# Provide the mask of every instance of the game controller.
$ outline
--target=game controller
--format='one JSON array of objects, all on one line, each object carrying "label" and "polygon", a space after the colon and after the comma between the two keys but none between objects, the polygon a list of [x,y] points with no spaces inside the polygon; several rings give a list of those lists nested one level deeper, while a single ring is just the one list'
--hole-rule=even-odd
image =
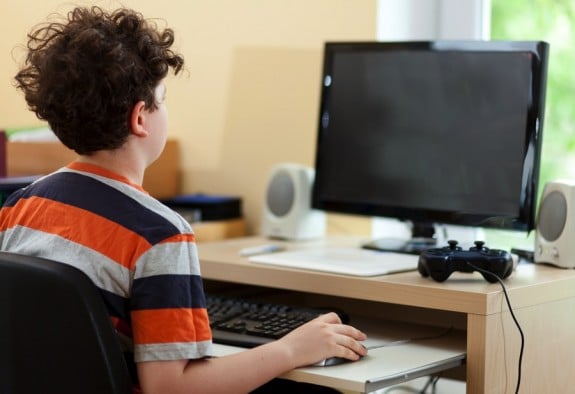
[{"label": "game controller", "polygon": [[505,279],[512,273],[514,264],[511,254],[503,250],[485,248],[483,241],[475,241],[475,245],[468,250],[464,250],[457,245],[457,241],[450,240],[447,247],[439,248],[434,248],[422,252],[419,258],[418,265],[418,271],[424,277],[430,277],[436,281],[443,282],[455,271],[470,273],[477,271],[489,282],[494,283],[498,281],[496,278]]}]

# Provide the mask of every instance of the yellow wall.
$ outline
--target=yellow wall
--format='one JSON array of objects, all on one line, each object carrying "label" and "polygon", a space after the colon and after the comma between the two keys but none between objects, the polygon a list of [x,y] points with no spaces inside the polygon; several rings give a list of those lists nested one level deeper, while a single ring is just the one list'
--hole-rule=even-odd
[{"label": "yellow wall", "polygon": [[[376,36],[376,0],[144,0],[123,0],[123,4],[141,11],[145,16],[164,19],[176,33],[176,48],[184,55],[188,72],[168,81],[167,101],[170,114],[170,135],[181,142],[183,193],[201,192],[242,196],[249,232],[258,232],[267,175],[272,164],[288,161],[313,166],[323,43],[330,40],[374,40]],[[33,25],[43,21],[50,12],[65,12],[72,7],[71,3],[52,0],[0,0],[3,28],[0,37],[0,52],[3,56],[0,71],[0,127],[15,127],[41,124],[26,108],[22,94],[13,87],[11,79],[21,61],[26,34]],[[74,2],[74,4],[96,4],[106,8],[115,8],[120,3],[113,1]],[[361,233],[369,230],[361,219],[357,227]],[[342,229],[349,225],[336,225]]]}]

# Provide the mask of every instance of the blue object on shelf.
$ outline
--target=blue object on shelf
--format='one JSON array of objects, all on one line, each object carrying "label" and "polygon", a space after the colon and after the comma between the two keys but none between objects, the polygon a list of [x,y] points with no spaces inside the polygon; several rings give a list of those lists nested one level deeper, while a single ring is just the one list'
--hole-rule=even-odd
[{"label": "blue object on shelf", "polygon": [[217,195],[212,195],[199,193],[197,194],[192,194],[176,196],[169,200],[164,200],[163,203],[183,215],[189,222],[205,221],[224,220],[238,218],[242,217],[242,211],[241,198],[233,196]]}]

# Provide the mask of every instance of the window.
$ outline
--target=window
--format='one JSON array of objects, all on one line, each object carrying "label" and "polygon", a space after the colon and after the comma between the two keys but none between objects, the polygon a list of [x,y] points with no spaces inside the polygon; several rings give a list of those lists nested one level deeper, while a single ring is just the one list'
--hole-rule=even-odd
[{"label": "window", "polygon": [[546,107],[543,131],[543,149],[539,191],[542,192],[545,182],[560,178],[575,178],[575,52],[572,39],[575,35],[575,2],[552,0],[491,0],[492,5],[491,26],[491,39],[542,40],[550,42],[550,55],[548,69]]},{"label": "window", "polygon": [[[547,181],[563,178],[575,178],[575,53],[572,39],[575,35],[575,2],[555,0],[491,0],[491,40],[542,40],[550,43],[550,53],[548,68],[546,104],[543,132],[543,144],[539,185],[540,196]],[[534,231],[526,238],[516,235],[490,232],[486,234],[487,241],[491,244],[490,239],[498,240],[504,248],[510,247],[534,248]]]}]

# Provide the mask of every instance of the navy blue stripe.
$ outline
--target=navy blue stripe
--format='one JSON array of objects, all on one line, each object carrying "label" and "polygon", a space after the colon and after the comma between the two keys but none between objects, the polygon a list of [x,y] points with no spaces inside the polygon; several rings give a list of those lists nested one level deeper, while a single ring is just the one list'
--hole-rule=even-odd
[{"label": "navy blue stripe", "polygon": [[23,195],[24,194],[26,189],[18,189],[10,194],[2,206],[5,207],[13,207],[16,203]]},{"label": "navy blue stripe", "polygon": [[146,208],[136,201],[123,193],[93,178],[75,173],[62,172],[54,174],[34,184],[27,188],[12,194],[5,205],[13,206],[18,198],[36,196],[46,198],[83,209],[97,214],[126,228],[140,235],[153,245],[181,232],[173,224],[160,215]]},{"label": "navy blue stripe", "polygon": [[129,301],[128,299],[103,289],[99,288],[99,291],[104,301],[106,307],[110,316],[118,318],[128,322],[130,321],[130,316]]},{"label": "navy blue stripe", "polygon": [[132,287],[132,310],[172,308],[205,308],[205,298],[203,292],[203,284],[200,276],[196,275],[157,275],[159,276],[148,277],[135,280]]}]

